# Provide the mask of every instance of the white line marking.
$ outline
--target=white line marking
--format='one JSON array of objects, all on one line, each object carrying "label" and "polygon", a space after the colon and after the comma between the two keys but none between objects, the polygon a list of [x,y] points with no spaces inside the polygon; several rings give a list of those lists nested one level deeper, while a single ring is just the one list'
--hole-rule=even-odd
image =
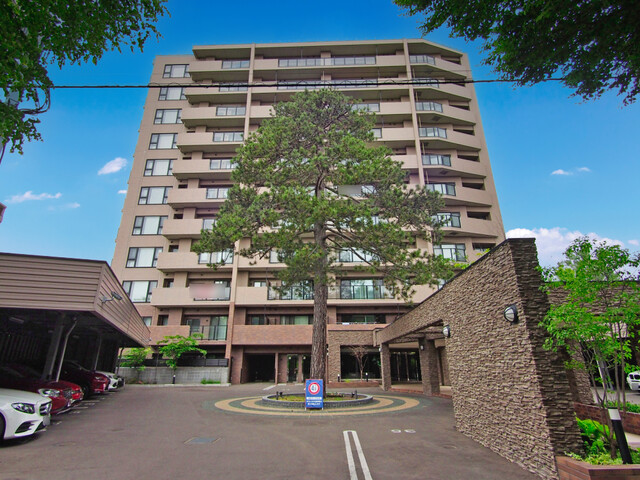
[{"label": "white line marking", "polygon": [[263,391],[269,390],[276,387],[275,383],[274,385],[264,388],[263,387]]},{"label": "white line marking", "polygon": [[406,429],[404,430],[406,433],[415,434],[416,432],[416,431],[412,429]]},{"label": "white line marking", "polygon": [[360,464],[365,480],[372,480],[369,468],[367,463],[356,431],[351,430],[349,431],[343,431],[344,441],[345,439],[345,445],[351,480],[357,480],[357,474],[355,464],[351,450],[351,446],[349,438],[349,433],[351,433],[357,451]]},{"label": "white line marking", "polygon": [[403,432],[399,429],[392,429],[391,432],[395,434],[396,434]]}]

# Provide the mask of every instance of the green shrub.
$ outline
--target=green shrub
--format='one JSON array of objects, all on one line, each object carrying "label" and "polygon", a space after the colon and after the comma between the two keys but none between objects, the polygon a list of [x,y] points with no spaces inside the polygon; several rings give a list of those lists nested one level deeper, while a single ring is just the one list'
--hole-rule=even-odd
[{"label": "green shrub", "polygon": [[221,382],[217,380],[215,380],[203,378],[200,382],[202,384],[220,384]]},{"label": "green shrub", "polygon": [[582,420],[577,418],[577,424],[580,429],[582,438],[584,442],[585,450],[587,456],[605,454],[609,455],[610,445],[608,440],[609,434],[608,426],[602,424],[596,421],[588,419]]},{"label": "green shrub", "polygon": [[605,403],[606,408],[618,408],[619,410],[623,410],[632,413],[640,413],[640,404],[638,404],[627,402],[624,404],[624,408],[621,407],[617,402],[613,401],[609,401]]}]

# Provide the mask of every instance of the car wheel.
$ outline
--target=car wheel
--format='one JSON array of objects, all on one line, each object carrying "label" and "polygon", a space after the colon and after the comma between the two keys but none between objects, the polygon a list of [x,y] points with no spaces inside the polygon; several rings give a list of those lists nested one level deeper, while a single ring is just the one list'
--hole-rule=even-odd
[{"label": "car wheel", "polygon": [[5,421],[3,415],[0,414],[0,442],[4,440],[5,428]]},{"label": "car wheel", "polygon": [[81,388],[83,393],[83,399],[87,399],[89,398],[91,394],[91,390],[89,386],[90,385],[84,384],[80,386],[82,387]]}]

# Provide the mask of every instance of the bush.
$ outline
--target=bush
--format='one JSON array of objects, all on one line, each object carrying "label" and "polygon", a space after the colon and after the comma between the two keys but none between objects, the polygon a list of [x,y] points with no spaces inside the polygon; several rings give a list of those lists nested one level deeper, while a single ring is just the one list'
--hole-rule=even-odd
[{"label": "bush", "polygon": [[202,384],[220,384],[221,382],[217,380],[215,380],[203,378],[200,382]]},{"label": "bush", "polygon": [[622,410],[627,412],[634,413],[640,413],[640,404],[638,404],[627,402],[624,405],[624,407],[621,407],[617,402],[613,401],[609,401],[605,403],[605,407],[608,408],[617,408],[622,411]]},{"label": "bush", "polygon": [[609,427],[596,421],[588,419],[585,420],[577,419],[577,424],[580,429],[582,438],[584,442],[585,450],[587,456],[605,454],[609,455],[610,447],[608,439],[609,437]]}]

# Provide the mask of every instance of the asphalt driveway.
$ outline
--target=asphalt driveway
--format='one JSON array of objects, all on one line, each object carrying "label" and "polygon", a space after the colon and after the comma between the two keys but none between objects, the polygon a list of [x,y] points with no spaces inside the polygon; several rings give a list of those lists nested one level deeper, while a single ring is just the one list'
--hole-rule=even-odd
[{"label": "asphalt driveway", "polygon": [[[102,396],[85,403],[82,407],[55,419],[52,426],[31,440],[0,443],[0,480],[61,479],[140,479],[169,480],[196,478],[233,480],[258,479],[448,479],[501,480],[538,478],[455,431],[451,401],[443,398],[429,398],[408,394],[401,395],[419,401],[410,409],[364,415],[320,416],[312,412],[297,416],[267,416],[248,412],[220,410],[214,403],[223,399],[263,395],[269,386],[264,383],[226,387],[150,387],[129,385],[122,391]],[[368,389],[366,393],[382,394],[379,389]],[[287,389],[302,391],[302,386]]]}]

